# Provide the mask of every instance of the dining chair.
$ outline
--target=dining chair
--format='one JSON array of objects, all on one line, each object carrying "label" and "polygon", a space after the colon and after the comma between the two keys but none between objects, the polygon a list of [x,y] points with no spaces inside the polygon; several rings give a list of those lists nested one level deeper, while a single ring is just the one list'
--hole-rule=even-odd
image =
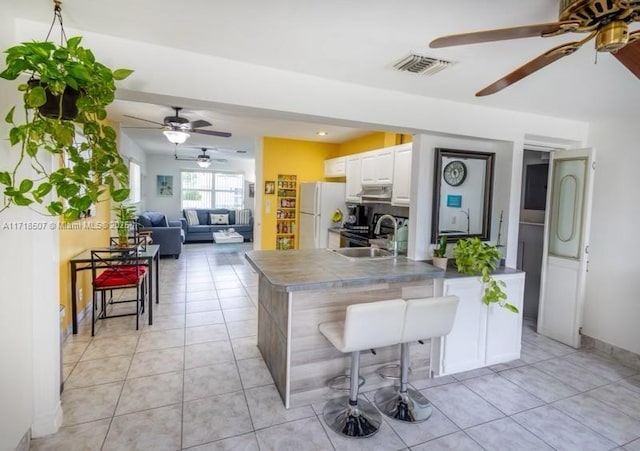
[{"label": "dining chair", "polygon": [[[139,330],[139,319],[145,308],[145,302],[148,296],[148,268],[140,257],[138,245],[124,248],[91,249],[91,267],[93,294],[92,299],[92,325],[91,336],[95,335],[95,325],[97,320],[125,316],[136,316],[136,330]],[[135,310],[122,312],[118,305],[135,303]]]}]

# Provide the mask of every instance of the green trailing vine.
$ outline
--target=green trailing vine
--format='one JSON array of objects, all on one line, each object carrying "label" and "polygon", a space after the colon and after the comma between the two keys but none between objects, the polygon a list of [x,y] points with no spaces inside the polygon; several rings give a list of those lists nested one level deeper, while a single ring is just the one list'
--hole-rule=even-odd
[{"label": "green trailing vine", "polygon": [[483,243],[478,237],[458,240],[454,249],[454,255],[458,271],[464,274],[480,276],[482,282],[484,286],[484,292],[482,300],[486,305],[496,304],[512,312],[516,313],[520,312],[517,307],[507,302],[507,296],[503,289],[506,285],[504,281],[496,280],[491,275],[496,268],[501,256],[496,246],[485,243]]},{"label": "green trailing vine", "polygon": [[[6,49],[6,67],[0,74],[3,79],[14,80],[23,74],[30,76],[29,82],[18,84],[18,90],[23,93],[24,121],[16,121],[17,106],[12,106],[4,120],[10,124],[9,141],[12,146],[19,146],[16,165],[11,170],[0,172],[0,189],[4,187],[0,212],[13,205],[32,207],[36,204],[42,204],[49,215],[61,215],[65,221],[72,221],[82,216],[107,191],[113,200],[120,202],[128,197],[128,168],[117,150],[117,136],[115,130],[104,122],[107,116],[106,108],[115,98],[115,81],[127,78],[133,71],[126,69],[112,70],[97,61],[90,50],[80,46],[81,37],[72,37],[63,46],[48,42],[28,42]],[[63,118],[63,96],[69,89],[79,92],[77,103],[78,116],[71,120]],[[59,96],[58,113],[52,117],[43,115],[39,108],[44,106],[49,95]],[[20,168],[28,164],[35,172],[35,178],[19,178]],[[51,156],[58,156],[59,166],[50,169]],[[84,139],[76,140],[76,130],[80,131]]]}]

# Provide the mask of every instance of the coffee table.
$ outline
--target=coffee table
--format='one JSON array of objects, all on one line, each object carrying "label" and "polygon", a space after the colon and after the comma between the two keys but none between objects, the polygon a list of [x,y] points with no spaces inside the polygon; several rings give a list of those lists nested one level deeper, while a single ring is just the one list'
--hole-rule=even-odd
[{"label": "coffee table", "polygon": [[224,230],[226,231],[213,232],[213,239],[215,243],[240,243],[244,241],[244,239],[242,235],[236,232],[231,232]]}]

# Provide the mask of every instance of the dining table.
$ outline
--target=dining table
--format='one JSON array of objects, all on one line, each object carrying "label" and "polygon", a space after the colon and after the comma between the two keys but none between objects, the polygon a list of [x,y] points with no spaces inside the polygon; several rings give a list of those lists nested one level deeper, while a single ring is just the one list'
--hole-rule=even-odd
[{"label": "dining table", "polygon": [[[155,302],[159,304],[159,245],[149,244],[140,248],[138,252],[138,257],[148,265],[150,282],[149,287],[148,320],[149,325],[153,325],[153,300],[155,295]],[[77,276],[79,271],[91,270],[92,264],[91,251],[96,249],[86,249],[70,259],[71,295],[72,323],[72,333],[76,335],[78,331],[77,308]],[[102,249],[115,249],[112,247],[108,248]],[[114,260],[119,257],[114,256]]]}]

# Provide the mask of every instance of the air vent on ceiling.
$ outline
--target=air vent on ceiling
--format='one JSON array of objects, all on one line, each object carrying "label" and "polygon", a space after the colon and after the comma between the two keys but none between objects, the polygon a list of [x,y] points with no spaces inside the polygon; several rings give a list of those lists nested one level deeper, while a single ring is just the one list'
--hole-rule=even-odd
[{"label": "air vent on ceiling", "polygon": [[419,74],[428,75],[432,75],[440,71],[453,64],[454,62],[417,54],[411,54],[394,64],[394,68],[399,71],[406,71]]}]

